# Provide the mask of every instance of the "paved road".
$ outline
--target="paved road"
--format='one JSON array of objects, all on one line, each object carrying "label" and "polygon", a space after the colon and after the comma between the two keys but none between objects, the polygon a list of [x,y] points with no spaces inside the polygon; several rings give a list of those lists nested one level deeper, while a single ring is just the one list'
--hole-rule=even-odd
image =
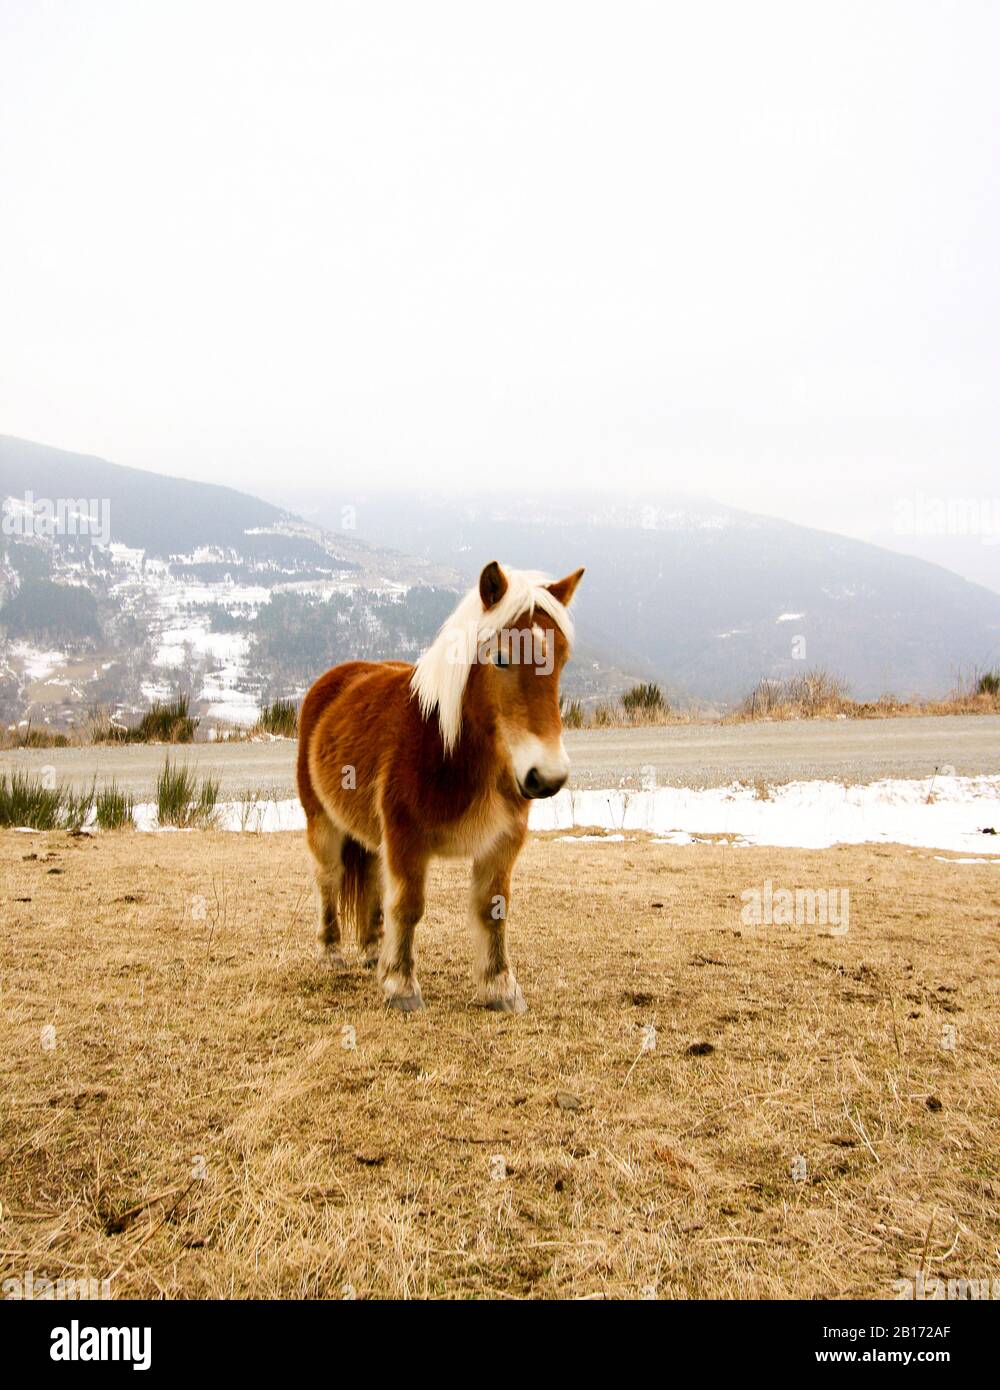
[{"label": "paved road", "polygon": [[[725,725],[677,725],[649,728],[568,732],[566,740],[573,762],[573,784],[582,788],[640,784],[652,768],[658,785],[713,786],[736,780],[776,783],[815,778],[868,782],[886,777],[930,778],[938,767],[949,766],[960,776],[1000,772],[1000,716],[957,716],[862,721],[833,720]],[[140,799],[148,799],[167,750],[161,747],[136,746],[0,752],[0,772],[21,769],[38,774],[47,765],[55,769],[57,779],[81,787],[114,779]],[[196,764],[200,773],[219,778],[223,800],[237,797],[249,788],[278,797],[294,796],[294,742],[278,741],[273,743],[203,744],[169,750],[171,758]]]},{"label": "paved road", "polygon": [[574,763],[574,780],[583,787],[608,787],[647,764],[654,766],[658,785],[715,786],[737,780],[778,784],[794,780],[834,779],[865,783],[888,777],[919,778],[933,775],[935,768],[950,766],[958,776],[1000,772],[1000,716],[951,716],[868,720],[827,720],[721,725],[684,725],[624,730],[590,730],[567,735],[567,745]]}]

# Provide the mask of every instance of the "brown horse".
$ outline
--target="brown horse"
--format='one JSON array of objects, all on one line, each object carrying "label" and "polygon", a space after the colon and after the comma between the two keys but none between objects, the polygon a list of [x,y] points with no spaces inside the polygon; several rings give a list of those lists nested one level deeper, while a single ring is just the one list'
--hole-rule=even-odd
[{"label": "brown horse", "polygon": [[355,927],[366,965],[376,965],[386,1003],[407,1013],[423,1006],[414,966],[413,933],[423,913],[426,870],[432,855],[472,857],[471,923],[476,945],[476,1003],[515,1014],[527,1008],[507,955],[506,926],[512,868],[526,836],[530,800],[555,794],[566,781],[570,765],[563,745],[558,682],[572,642],[572,621],[566,609],[584,570],[552,583],[537,573],[506,570],[492,561],[417,664],[350,662],[331,669],[310,688],[301,709],[297,776],[319,896],[319,947],[322,960],[333,969],[346,969],[341,949],[341,926]]}]

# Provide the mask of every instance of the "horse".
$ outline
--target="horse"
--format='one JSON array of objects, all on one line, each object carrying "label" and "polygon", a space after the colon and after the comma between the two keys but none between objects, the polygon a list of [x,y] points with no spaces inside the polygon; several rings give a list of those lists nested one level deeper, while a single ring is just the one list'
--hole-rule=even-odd
[{"label": "horse", "polygon": [[376,968],[385,1004],[406,1014],[424,1007],[414,961],[414,934],[424,911],[426,872],[432,856],[472,858],[470,921],[475,945],[475,1003],[490,1010],[521,1014],[528,1008],[508,956],[506,930],[512,870],[526,837],[531,801],[557,794],[571,770],[562,737],[559,679],[574,640],[569,606],[584,569],[553,582],[541,573],[503,568],[495,560],[483,568],[477,585],[468,592],[415,665],[399,661],[350,661],[329,670],[310,687],[300,710],[297,778],[318,897],[318,951],[321,963],[335,971],[347,970],[341,932],[353,928],[365,966]]}]

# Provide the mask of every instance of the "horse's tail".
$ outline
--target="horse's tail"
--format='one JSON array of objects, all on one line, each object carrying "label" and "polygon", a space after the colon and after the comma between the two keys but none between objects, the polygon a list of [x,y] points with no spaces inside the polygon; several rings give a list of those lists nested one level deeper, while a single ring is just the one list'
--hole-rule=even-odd
[{"label": "horse's tail", "polygon": [[337,898],[337,908],[342,931],[355,933],[356,939],[363,939],[369,922],[378,905],[377,856],[348,834],[342,840],[341,853],[342,871]]}]

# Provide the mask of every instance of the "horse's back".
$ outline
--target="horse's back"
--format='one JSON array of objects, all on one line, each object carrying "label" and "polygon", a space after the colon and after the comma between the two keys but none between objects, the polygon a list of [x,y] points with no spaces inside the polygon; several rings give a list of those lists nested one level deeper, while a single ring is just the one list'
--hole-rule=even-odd
[{"label": "horse's back", "polygon": [[[409,663],[352,661],[336,666],[317,679],[306,694],[300,711],[297,768],[298,793],[308,818],[329,808],[331,796],[339,790],[356,790],[373,785],[388,737],[409,699],[409,682],[413,668]],[[344,788],[346,768],[351,767],[356,786]]]}]

